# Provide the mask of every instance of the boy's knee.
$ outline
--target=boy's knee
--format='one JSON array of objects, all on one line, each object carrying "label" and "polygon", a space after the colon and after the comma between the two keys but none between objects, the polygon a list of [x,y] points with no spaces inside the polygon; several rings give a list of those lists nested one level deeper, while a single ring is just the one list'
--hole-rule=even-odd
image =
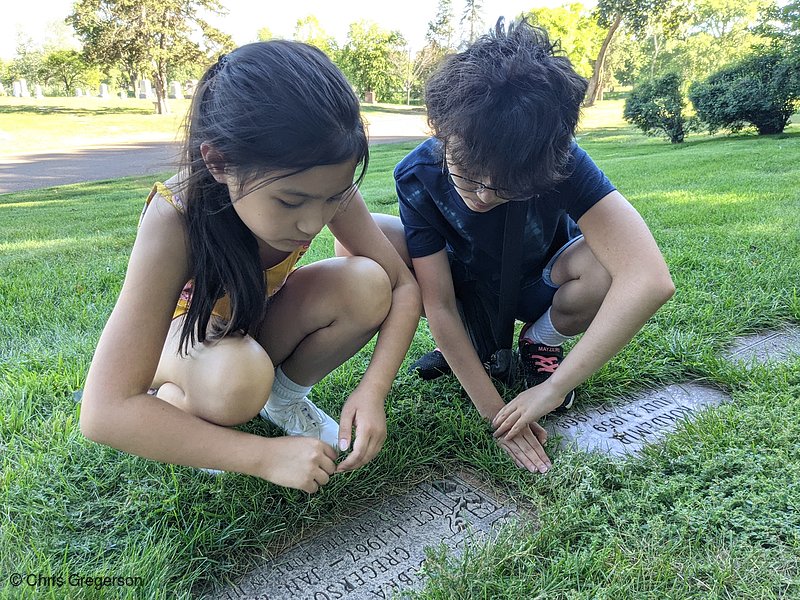
[{"label": "boy's knee", "polygon": [[[404,228],[399,217],[375,212],[372,216],[373,220],[395,249],[408,268],[412,266],[410,257],[407,246]],[[335,238],[334,243],[335,255],[341,257],[352,256],[350,252]]]}]

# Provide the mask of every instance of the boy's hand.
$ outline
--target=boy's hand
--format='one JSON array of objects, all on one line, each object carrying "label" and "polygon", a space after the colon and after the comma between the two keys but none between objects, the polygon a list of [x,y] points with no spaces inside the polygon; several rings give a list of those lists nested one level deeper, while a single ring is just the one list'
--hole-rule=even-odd
[{"label": "boy's hand", "polygon": [[526,469],[531,472],[545,473],[553,465],[543,448],[547,440],[547,433],[538,423],[534,423],[528,427],[525,427],[519,435],[511,439],[501,438],[495,440],[511,457],[517,466]]},{"label": "boy's hand", "polygon": [[564,398],[553,392],[553,390],[545,383],[526,390],[521,393],[499,411],[493,420],[492,425],[495,430],[494,437],[499,439],[502,435],[507,440],[515,438],[527,428],[538,422],[542,417],[561,405]]},{"label": "boy's hand", "polygon": [[340,442],[339,451],[345,451],[350,447],[353,427],[355,427],[355,440],[351,454],[337,467],[336,471],[341,472],[353,470],[359,468],[367,463],[375,457],[381,449],[387,435],[385,411],[382,402],[368,394],[356,390],[350,396],[344,405],[340,420],[339,438]]},{"label": "boy's hand", "polygon": [[[519,468],[524,468],[532,472],[546,472],[552,465],[543,447],[547,440],[548,434],[539,424],[534,422],[530,426],[523,428],[521,433],[517,437],[496,439],[497,444],[506,451]],[[482,417],[492,422],[505,406],[499,395],[495,398],[486,400],[475,405]]]},{"label": "boy's hand", "polygon": [[264,466],[262,478],[278,485],[302,490],[311,493],[315,493],[328,482],[330,477],[336,470],[335,460],[338,456],[333,448],[320,440],[306,437],[289,436],[277,438],[268,438],[269,448],[266,452],[269,456],[269,463]]}]

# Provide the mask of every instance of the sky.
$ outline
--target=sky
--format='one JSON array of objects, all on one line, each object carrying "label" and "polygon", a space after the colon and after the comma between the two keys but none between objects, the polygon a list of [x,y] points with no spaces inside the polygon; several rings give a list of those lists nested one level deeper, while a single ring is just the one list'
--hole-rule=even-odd
[{"label": "sky", "polygon": [[[423,47],[427,24],[435,15],[438,2],[434,0],[401,0],[397,1],[375,0],[269,0],[257,2],[250,0],[221,0],[230,13],[213,24],[232,36],[237,45],[255,41],[257,29],[268,27],[276,37],[291,37],[297,19],[312,14],[316,16],[325,30],[343,43],[349,24],[361,19],[377,22],[382,28],[402,31],[413,50]],[[73,0],[29,0],[20,2],[9,2],[0,19],[0,59],[13,59],[19,33],[31,38],[36,46],[45,42],[48,26],[61,21],[71,12]],[[569,0],[483,0],[483,17],[487,27],[502,15],[509,19],[524,11],[537,7],[566,5]],[[452,0],[456,18],[460,18],[463,4],[462,0]],[[585,6],[594,5],[593,1],[584,1]]]}]

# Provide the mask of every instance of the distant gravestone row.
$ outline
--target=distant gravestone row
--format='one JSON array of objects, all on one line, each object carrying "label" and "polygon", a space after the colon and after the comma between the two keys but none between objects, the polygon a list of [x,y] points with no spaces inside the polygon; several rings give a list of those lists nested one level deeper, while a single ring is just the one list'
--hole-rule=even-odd
[{"label": "distant gravestone row", "polygon": [[[425,547],[443,544],[454,554],[460,554],[464,544],[475,538],[486,539],[496,535],[499,526],[520,516],[516,505],[489,492],[485,484],[461,474],[418,485],[403,495],[386,498],[373,508],[344,523],[326,529],[286,550],[233,585],[210,592],[206,597],[218,600],[274,600],[286,598],[316,600],[390,598],[394,593],[417,588],[422,584],[419,572],[425,556]],[[550,420],[545,426],[563,442],[581,449],[621,457],[638,452],[648,444],[655,442],[703,409],[730,401],[730,397],[719,389],[694,383],[684,383],[649,391],[622,402],[574,410]],[[739,339],[725,355],[728,360],[751,365],[766,364],[800,354],[800,326]]]},{"label": "distant gravestone row", "polygon": [[[169,84],[168,97],[172,99],[178,99],[191,98],[198,84],[198,80],[191,80],[182,85],[179,81],[173,81]],[[155,100],[156,96],[150,80],[145,79],[137,82],[136,89],[136,97],[143,99]],[[12,82],[12,96],[18,98],[27,98],[31,96],[26,79],[21,79]],[[112,98],[109,84],[101,83],[97,96],[102,99]],[[87,97],[92,96],[92,92],[77,86],[74,93],[75,97]],[[33,96],[37,99],[43,99],[44,95],[42,86],[37,84],[34,88]],[[120,90],[118,95],[122,100],[128,97],[126,90]],[[0,95],[5,95],[5,89],[0,83]]]}]

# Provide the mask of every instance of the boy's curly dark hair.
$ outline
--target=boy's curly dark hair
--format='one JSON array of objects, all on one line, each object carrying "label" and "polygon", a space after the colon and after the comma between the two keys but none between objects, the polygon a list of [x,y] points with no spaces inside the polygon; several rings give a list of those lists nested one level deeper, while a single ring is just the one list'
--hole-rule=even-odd
[{"label": "boy's curly dark hair", "polygon": [[576,73],[567,57],[561,55],[559,45],[551,43],[545,30],[531,25],[523,19],[511,23],[506,32],[502,16],[492,32],[481,37],[464,51],[446,57],[426,85],[426,100],[429,124],[435,136],[446,144],[451,160],[467,173],[477,177],[490,178],[493,187],[534,195],[549,190],[566,177],[571,144],[579,117],[581,104],[587,88],[587,80]]}]

